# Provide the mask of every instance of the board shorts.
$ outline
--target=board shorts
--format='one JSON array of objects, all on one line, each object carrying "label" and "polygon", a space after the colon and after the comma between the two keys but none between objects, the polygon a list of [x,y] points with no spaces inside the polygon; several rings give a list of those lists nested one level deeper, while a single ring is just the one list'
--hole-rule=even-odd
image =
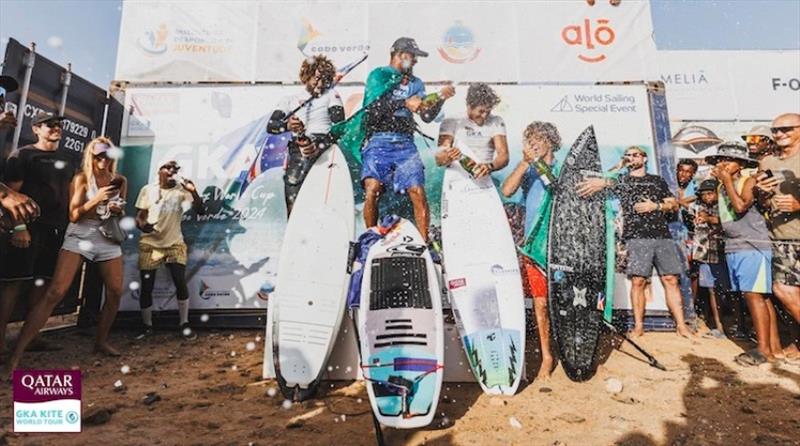
[{"label": "board shorts", "polygon": [[27,225],[31,238],[31,245],[27,248],[17,248],[10,244],[10,235],[4,235],[0,249],[0,281],[7,281],[28,280],[38,278],[50,279],[53,275],[58,257],[64,238],[64,228],[34,222]]},{"label": "board shorts", "polygon": [[187,261],[187,246],[183,241],[164,248],[156,247],[139,242],[139,260],[138,262],[139,270],[155,270],[165,263],[174,263],[186,265]]},{"label": "board shorts", "polygon": [[772,274],[774,282],[786,285],[795,286],[800,286],[800,240],[773,240],[772,257]]},{"label": "board shorts", "polygon": [[379,181],[383,186],[390,185],[395,193],[404,193],[410,188],[417,186],[424,187],[424,166],[413,139],[413,135],[395,134],[376,134],[370,138],[367,145],[362,153],[362,164],[361,183],[367,178],[373,178]]},{"label": "board shorts", "polygon": [[725,262],[711,264],[698,262],[698,274],[699,272],[698,283],[701,288],[712,288],[719,292],[727,291],[730,287],[728,269]]},{"label": "board shorts", "polygon": [[525,295],[529,295],[535,299],[543,299],[546,301],[548,295],[547,280],[547,276],[538,265],[533,262],[529,257],[522,255],[523,271],[523,287]]},{"label": "board shorts", "polygon": [[102,221],[94,219],[85,219],[75,223],[70,223],[67,227],[62,248],[64,250],[78,254],[90,261],[97,262],[102,262],[121,257],[122,253],[121,246],[103,236],[99,230]]},{"label": "board shorts", "polygon": [[651,277],[653,270],[653,266],[655,266],[660,276],[673,275],[680,275],[684,269],[678,252],[678,248],[675,241],[671,239],[631,239],[626,242],[627,258],[627,264],[626,273],[628,277],[634,276],[645,277]]},{"label": "board shorts", "polygon": [[730,282],[730,291],[759,293],[762,294],[768,294],[772,292],[772,276],[770,266],[772,262],[772,254],[771,250],[759,250],[753,249],[726,253],[726,259],[728,267]]}]

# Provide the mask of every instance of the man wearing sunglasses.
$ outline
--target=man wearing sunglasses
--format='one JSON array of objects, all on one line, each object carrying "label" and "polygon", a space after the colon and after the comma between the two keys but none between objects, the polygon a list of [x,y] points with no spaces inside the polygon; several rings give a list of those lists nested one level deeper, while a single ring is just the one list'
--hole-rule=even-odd
[{"label": "man wearing sunglasses", "polygon": [[177,175],[180,167],[174,159],[161,165],[158,172],[158,182],[146,185],[140,191],[135,205],[137,209],[136,222],[142,233],[139,243],[139,265],[141,285],[139,302],[144,326],[142,332],[137,338],[141,339],[152,334],[152,318],[153,302],[152,295],[157,271],[161,265],[165,265],[170,274],[176,289],[181,334],[186,341],[196,339],[197,335],[189,325],[189,293],[185,275],[185,271],[188,255],[188,250],[183,238],[181,224],[183,214],[193,208],[198,213],[203,213],[203,202],[193,182]]},{"label": "man wearing sunglasses", "polygon": [[762,125],[754,126],[748,133],[744,134],[741,138],[747,145],[750,158],[760,161],[762,159],[766,156],[774,153],[776,149],[774,139],[769,127]]},{"label": "man wearing sunglasses", "polygon": [[61,138],[61,118],[51,113],[41,112],[32,118],[32,130],[37,139],[35,144],[20,148],[8,158],[3,180],[10,188],[31,197],[40,206],[40,217],[33,222],[16,224],[10,233],[1,236],[3,245],[0,262],[0,348],[4,346],[5,329],[14,307],[18,295],[26,282],[33,280],[34,284],[30,290],[28,306],[32,306],[42,297],[52,276],[63,239],[68,220],[69,187],[75,170],[71,157],[58,149]]},{"label": "man wearing sunglasses", "polygon": [[693,334],[686,326],[679,285],[679,276],[683,269],[676,245],[669,230],[667,215],[678,210],[677,200],[670,192],[667,184],[660,176],[648,174],[646,170],[647,152],[639,146],[630,146],[623,155],[622,165],[628,169],[627,175],[621,175],[616,183],[610,180],[601,178],[589,178],[578,185],[579,196],[587,197],[608,187],[613,194],[619,198],[623,214],[623,236],[628,254],[627,274],[631,281],[630,297],[634,315],[634,325],[633,334],[639,336],[644,335],[645,293],[646,284],[655,265],[665,292],[666,303],[675,320],[677,333],[684,337],[689,337]]},{"label": "man wearing sunglasses", "polygon": [[[772,262],[773,285],[772,290],[795,320],[800,322],[800,114],[790,113],[778,116],[773,122],[771,130],[779,152],[761,159],[757,187],[764,193],[769,211],[770,235],[772,242],[773,264]],[[782,353],[795,359],[799,358],[796,335],[790,346]]]}]

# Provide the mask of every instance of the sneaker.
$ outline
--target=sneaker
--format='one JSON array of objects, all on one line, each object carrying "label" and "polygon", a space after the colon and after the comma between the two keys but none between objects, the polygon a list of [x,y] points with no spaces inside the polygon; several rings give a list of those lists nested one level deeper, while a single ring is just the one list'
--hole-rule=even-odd
[{"label": "sneaker", "polygon": [[189,341],[197,339],[198,336],[196,332],[192,329],[188,323],[181,325],[181,336],[182,336],[184,340],[189,340]]},{"label": "sneaker", "polygon": [[153,335],[154,331],[153,332],[153,327],[149,325],[144,325],[142,331],[138,334],[135,336],[135,340],[140,340],[144,339]]},{"label": "sneaker", "polygon": [[428,250],[434,263],[437,264],[441,265],[442,262],[438,244],[436,243],[430,243],[428,246]]}]

